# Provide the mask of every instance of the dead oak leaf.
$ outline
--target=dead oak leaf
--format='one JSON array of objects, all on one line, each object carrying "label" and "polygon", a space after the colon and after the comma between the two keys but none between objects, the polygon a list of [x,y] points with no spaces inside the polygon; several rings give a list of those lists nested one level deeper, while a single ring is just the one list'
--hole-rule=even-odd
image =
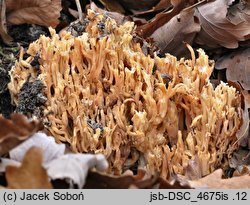
[{"label": "dead oak leaf", "polygon": [[4,153],[5,154],[28,138],[33,134],[39,130],[41,130],[43,126],[42,126],[41,122],[40,122],[36,120],[29,121],[24,115],[16,113],[13,113],[10,120],[0,116],[0,155],[1,157]]},{"label": "dead oak leaf", "polygon": [[196,35],[200,30],[200,25],[198,21],[195,20],[197,19],[193,16],[194,12],[193,10],[186,10],[175,16],[167,23],[161,27],[156,30],[151,36],[162,53],[170,53],[173,55],[178,56],[182,56],[186,53],[188,53],[188,49],[184,49],[183,50],[184,46],[183,42],[186,42],[191,45]]},{"label": "dead oak leaf", "polygon": [[250,48],[246,48],[248,49],[234,51],[228,55],[225,55],[218,59],[215,65],[215,68],[219,70],[226,69],[226,76],[228,81],[239,82],[245,90],[250,90],[250,78],[248,77],[250,74],[249,64],[250,62]]},{"label": "dead oak leaf", "polygon": [[6,19],[6,14],[5,16],[6,10],[6,5],[4,0],[0,0],[0,34],[4,42],[9,45],[9,43],[10,45],[13,39],[9,36],[7,32]]},{"label": "dead oak leaf", "polygon": [[222,169],[218,169],[211,174],[205,177],[198,180],[192,181],[188,181],[191,187],[194,188],[209,188],[218,189],[216,188],[223,189],[243,189],[250,188],[250,175],[247,175],[236,177],[226,179],[222,179],[222,175],[223,173]]},{"label": "dead oak leaf", "polygon": [[205,45],[208,47],[213,48],[221,47],[222,46],[228,48],[238,48],[238,41],[243,41],[249,39],[250,35],[250,19],[249,15],[250,11],[250,5],[245,5],[241,2],[234,5],[235,0],[215,0],[217,1],[210,2],[199,7],[196,10],[195,16],[198,17],[201,24],[201,30],[197,36],[196,41],[198,44]]},{"label": "dead oak leaf", "polygon": [[40,148],[36,147],[31,147],[27,152],[24,158],[20,167],[11,166],[7,166],[6,169],[6,179],[8,184],[8,188],[21,189],[30,188],[28,189],[35,188],[52,188],[52,186],[50,182],[46,171],[42,166],[43,157],[42,155],[42,151]]},{"label": "dead oak leaf", "polygon": [[55,27],[57,26],[59,22],[58,18],[60,17],[60,12],[62,8],[61,5],[61,0],[6,0],[6,3],[7,21],[12,24],[16,25],[25,24],[23,23],[32,24],[37,24],[43,26],[48,26]]}]

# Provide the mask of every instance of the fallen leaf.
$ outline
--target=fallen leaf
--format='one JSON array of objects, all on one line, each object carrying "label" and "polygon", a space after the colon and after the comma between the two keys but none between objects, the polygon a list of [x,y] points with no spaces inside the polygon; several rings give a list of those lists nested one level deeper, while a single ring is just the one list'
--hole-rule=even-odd
[{"label": "fallen leaf", "polygon": [[147,173],[143,170],[139,169],[137,174],[135,175],[130,174],[126,174],[119,176],[117,176],[106,174],[90,171],[87,178],[86,183],[84,187],[86,189],[128,189],[128,188],[132,189],[136,188],[143,189],[179,189],[190,188],[189,183],[178,180],[172,180],[171,182],[167,181],[156,175],[155,176],[147,175]]},{"label": "fallen leaf", "polygon": [[238,48],[238,41],[243,41],[249,39],[250,35],[250,19],[249,15],[250,9],[249,5],[245,5],[244,8],[242,2],[232,5],[236,0],[217,0],[203,5],[198,7],[195,14],[198,17],[201,24],[201,30],[197,36],[195,41],[199,44],[212,48],[222,47],[221,46],[228,48]]},{"label": "fallen leaf", "polygon": [[124,9],[119,2],[120,1],[114,0],[100,0],[100,1],[108,11],[122,13],[122,14],[126,12],[125,11]]},{"label": "fallen leaf", "polygon": [[[187,0],[171,0],[172,9],[159,13],[152,19],[146,23],[142,25],[138,26],[137,31],[142,37],[146,38],[150,36],[159,28],[167,23],[174,17],[177,15],[183,10],[187,11],[192,10],[192,8],[196,6],[201,4],[205,4],[209,2],[211,0],[205,1],[201,1],[191,0],[185,1]],[[171,8],[169,5],[167,8]],[[167,2],[165,2],[165,7]],[[171,30],[167,31],[170,32],[171,32]]]},{"label": "fallen leaf", "polygon": [[200,25],[197,19],[193,16],[194,12],[194,10],[186,10],[175,16],[167,23],[161,27],[156,30],[151,36],[162,53],[169,53],[176,56],[180,56],[182,57],[187,53],[189,53],[188,49],[184,49],[185,45],[182,43],[185,42],[191,45],[196,35],[196,33],[200,31]]},{"label": "fallen leaf", "polygon": [[12,40],[13,40],[11,36],[9,36],[7,32],[6,19],[6,5],[4,0],[0,0],[0,34],[4,42],[9,45],[10,43],[11,45]]},{"label": "fallen leaf", "polygon": [[245,90],[242,90],[242,93],[244,97],[244,100],[246,108],[249,109],[250,107],[250,95],[249,91]]},{"label": "fallen leaf", "polygon": [[24,157],[26,152],[33,146],[39,146],[43,151],[44,155],[43,160],[43,164],[49,163],[51,160],[55,159],[64,154],[65,150],[65,144],[58,144],[56,143],[54,138],[43,133],[39,132],[38,132],[24,142],[13,149],[9,151],[10,158],[19,162],[21,162],[22,161]]},{"label": "fallen leaf", "polygon": [[33,147],[28,150],[28,151],[25,156],[20,167],[11,166],[7,166],[6,169],[6,179],[8,184],[8,188],[21,189],[34,188],[38,189],[39,188],[52,188],[52,186],[50,182],[46,171],[42,166],[42,150],[37,147]]},{"label": "fallen leaf", "polygon": [[149,10],[141,11],[133,11],[134,15],[138,16],[148,14],[155,12],[164,11],[162,10],[167,10],[171,9],[172,6],[171,1],[172,0],[160,0],[159,3],[158,3],[150,9]]},{"label": "fallen leaf", "polygon": [[215,65],[215,69],[221,70],[226,68],[226,76],[228,81],[239,82],[245,90],[250,90],[250,78],[248,77],[250,74],[250,70],[248,66],[250,63],[250,48],[248,48],[244,50],[238,50],[231,53],[232,54],[224,55],[218,59]]},{"label": "fallen leaf", "polygon": [[128,10],[132,11],[134,10],[138,10],[145,11],[150,9],[154,6],[160,1],[158,0],[142,0],[138,1],[132,0],[118,0],[122,6]]},{"label": "fallen leaf", "polygon": [[[110,189],[126,189],[132,186],[133,185],[137,188],[139,187],[135,184],[138,182],[144,179],[145,173],[144,171],[139,170],[137,175],[128,174],[124,174],[120,176],[111,175],[107,174],[90,171],[86,180],[86,184],[84,186],[85,189]],[[149,183],[152,184],[152,182]]]},{"label": "fallen leaf", "polygon": [[188,181],[191,187],[194,188],[203,188],[222,189],[245,189],[250,188],[250,175],[247,175],[236,177],[226,179],[222,179],[222,175],[223,173],[222,169],[218,169],[211,174],[205,177],[195,181]]},{"label": "fallen leaf", "polygon": [[234,152],[231,160],[230,161],[230,167],[234,168],[236,170],[240,173],[242,173],[242,169],[243,171],[244,167],[248,167],[250,170],[250,151],[248,149],[244,149],[242,146],[240,149]]},{"label": "fallen leaf", "polygon": [[7,153],[8,152],[13,148],[27,139],[33,134],[39,130],[41,130],[43,126],[42,125],[39,121],[35,120],[29,121],[24,115],[16,113],[13,113],[10,120],[0,116],[0,126],[1,124],[0,131],[0,156]]},{"label": "fallen leaf", "polygon": [[79,187],[77,188],[81,188],[84,186],[89,169],[96,168],[96,170],[101,171],[105,171],[108,167],[108,163],[104,156],[105,155],[99,154],[94,155],[92,154],[65,154],[51,161],[46,165],[45,166],[47,170],[49,176],[52,180],[61,179],[66,179],[69,183],[70,184],[75,184]]},{"label": "fallen leaf", "polygon": [[176,15],[178,14],[187,6],[188,2],[189,1],[179,0],[171,0],[171,4],[173,5],[173,9],[169,10],[171,11],[163,12],[158,14],[149,22],[143,25],[139,26],[138,25],[137,31],[141,36],[145,38],[151,36],[151,34],[153,34],[155,30],[159,28],[169,21]]},{"label": "fallen leaf", "polygon": [[59,22],[58,18],[60,17],[61,5],[61,0],[6,0],[7,16],[7,21],[12,24],[16,25],[25,24],[23,23],[32,24],[36,24],[49,27],[49,26],[53,27],[57,26]]},{"label": "fallen leaf", "polygon": [[187,177],[187,179],[192,180],[196,180],[201,178],[202,177],[201,166],[202,166],[197,156],[193,159],[191,159],[188,161],[188,165],[185,170],[185,177]]},{"label": "fallen leaf", "polygon": [[5,158],[0,158],[0,172],[2,173],[6,171],[6,167],[11,165],[13,166],[17,166],[15,167],[21,166],[21,163],[17,161],[11,159]]}]

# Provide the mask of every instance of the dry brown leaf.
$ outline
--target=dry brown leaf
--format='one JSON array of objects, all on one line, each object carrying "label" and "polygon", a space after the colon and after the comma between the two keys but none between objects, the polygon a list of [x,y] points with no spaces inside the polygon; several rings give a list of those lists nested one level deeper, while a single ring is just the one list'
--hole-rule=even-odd
[{"label": "dry brown leaf", "polygon": [[167,23],[161,27],[156,30],[151,36],[154,40],[157,46],[158,46],[162,53],[169,53],[176,56],[184,56],[185,52],[189,53],[188,49],[183,48],[186,46],[182,43],[184,42],[188,42],[186,43],[192,44],[193,41],[195,37],[196,33],[200,31],[200,24],[199,24],[197,19],[193,16],[194,12],[193,10],[186,10],[188,11],[183,11],[179,14],[174,17]]},{"label": "dry brown leaf", "polygon": [[226,76],[228,81],[239,82],[245,90],[250,90],[250,77],[249,79],[250,74],[250,70],[248,65],[250,64],[250,48],[248,48],[244,50],[239,50],[235,51],[228,55],[225,55],[218,59],[215,65],[215,68],[219,70],[227,68],[226,69]]},{"label": "dry brown leaf", "polygon": [[105,7],[108,11],[122,13],[122,14],[126,12],[125,11],[124,9],[119,2],[120,1],[114,0],[100,0],[100,1]]},{"label": "dry brown leaf", "polygon": [[6,44],[11,44],[12,40],[14,40],[10,37],[12,36],[9,36],[7,32],[6,21],[6,5],[4,0],[0,0],[0,34],[3,40]]},{"label": "dry brown leaf", "polygon": [[155,12],[159,12],[159,11],[171,9],[172,6],[171,1],[171,0],[160,0],[159,3],[158,2],[155,6],[148,10],[144,11],[133,11],[134,15],[138,16],[148,14]]},{"label": "dry brown leaf", "polygon": [[154,31],[162,26],[169,21],[176,15],[185,8],[188,2],[187,1],[179,0],[171,0],[171,4],[173,5],[173,9],[169,11],[157,14],[154,19],[153,19],[149,22],[141,26],[138,26],[137,30],[139,34],[145,38],[150,36]]},{"label": "dry brown leaf", "polygon": [[250,35],[250,17],[249,19],[250,5],[243,5],[241,2],[233,6],[234,0],[217,0],[212,2],[208,3],[197,8],[195,14],[199,19],[202,28],[200,32],[197,36],[196,41],[199,44],[207,46],[213,48],[220,47],[222,46],[228,48],[238,48],[238,41],[243,41],[249,39]]},{"label": "dry brown leaf", "polygon": [[246,167],[250,168],[250,153],[248,149],[245,149],[241,147],[240,149],[233,153],[232,159],[230,161],[230,167],[234,168],[238,173],[242,173],[243,172],[244,174],[244,170]]},{"label": "dry brown leaf", "polygon": [[26,23],[31,24],[38,24],[38,25],[55,27],[57,26],[59,22],[58,18],[60,17],[61,5],[61,0],[6,0],[7,16],[7,21],[12,24],[17,25]]},{"label": "dry brown leaf", "polygon": [[28,120],[24,115],[15,113],[11,115],[11,120],[5,119],[4,117],[0,116],[0,156],[8,152],[13,148],[28,138],[37,131],[41,129],[42,127],[41,123],[40,122],[36,120],[28,121]]},{"label": "dry brown leaf", "polygon": [[186,182],[178,180],[172,180],[171,182],[167,181],[156,175],[152,176],[145,174],[147,173],[143,170],[139,169],[137,174],[136,175],[130,174],[125,174],[121,176],[117,176],[105,174],[103,174],[96,172],[89,172],[86,183],[84,187],[84,188],[89,189],[97,188],[106,189],[125,189],[129,188],[150,189],[154,188],[157,189],[179,189],[190,188],[190,185]]},{"label": "dry brown leaf", "polygon": [[218,189],[243,189],[250,188],[250,175],[246,175],[227,179],[222,179],[222,175],[223,173],[222,169],[218,169],[211,174],[205,177],[195,181],[188,181],[192,188],[207,188]]},{"label": "dry brown leaf", "polygon": [[118,0],[118,2],[120,2],[122,6],[128,10],[132,11],[137,10],[145,11],[150,9],[154,6],[160,1],[158,0],[142,0],[138,1],[132,0]]},{"label": "dry brown leaf", "polygon": [[28,189],[34,188],[38,189],[39,188],[52,188],[52,186],[50,182],[46,171],[42,166],[43,157],[42,155],[42,151],[40,148],[36,147],[31,147],[27,152],[24,158],[20,167],[11,166],[7,166],[6,169],[6,179],[8,184],[8,188],[21,189],[30,188]]}]

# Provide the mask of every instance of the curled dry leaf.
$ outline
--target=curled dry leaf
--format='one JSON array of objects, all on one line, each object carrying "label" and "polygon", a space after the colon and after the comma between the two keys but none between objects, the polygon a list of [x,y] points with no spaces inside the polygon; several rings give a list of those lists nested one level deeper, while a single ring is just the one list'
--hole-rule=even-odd
[{"label": "curled dry leaf", "polygon": [[154,40],[157,46],[158,46],[162,53],[171,53],[172,55],[179,56],[184,56],[185,52],[187,53],[189,51],[186,49],[182,49],[185,47],[183,43],[184,42],[188,42],[186,43],[192,44],[193,40],[196,35],[196,33],[200,31],[200,25],[197,20],[196,17],[193,16],[194,12],[191,8],[190,10],[183,11],[179,14],[174,17],[167,23],[161,27],[156,30],[151,36]]},{"label": "curled dry leaf", "polygon": [[179,189],[190,188],[190,185],[186,182],[178,180],[173,180],[170,182],[163,179],[157,175],[153,176],[151,176],[147,175],[145,171],[139,169],[137,174],[136,175],[130,174],[124,174],[120,176],[116,176],[90,171],[87,178],[84,188],[89,189],[125,189],[129,188],[150,189],[154,188],[155,189]]},{"label": "curled dry leaf", "polygon": [[60,17],[61,5],[61,0],[5,0],[6,3],[7,21],[12,24],[17,25],[26,23],[31,24],[39,24],[37,25],[56,27],[59,22],[58,18]]},{"label": "curled dry leaf", "polygon": [[0,34],[3,40],[6,44],[11,44],[11,43],[13,39],[9,36],[7,32],[6,19],[6,5],[4,0],[0,0]]},{"label": "curled dry leaf", "polygon": [[17,161],[11,159],[5,158],[0,158],[0,172],[2,172],[2,173],[6,171],[6,167],[12,165],[10,166],[15,166],[17,167],[21,165],[21,163]]},{"label": "curled dry leaf", "polygon": [[222,179],[222,177],[223,171],[220,169],[218,169],[211,174],[205,177],[195,181],[188,181],[191,187],[194,188],[202,188],[221,189],[245,189],[250,188],[250,175],[246,175],[227,179]]},{"label": "curled dry leaf", "polygon": [[208,47],[214,48],[218,47],[223,46],[227,48],[238,48],[238,41],[243,41],[249,39],[250,35],[250,16],[249,18],[250,6],[248,5],[243,5],[242,1],[232,6],[235,0],[215,0],[217,1],[210,2],[204,5],[198,7],[195,14],[199,19],[201,26],[201,30],[197,36],[196,41],[199,44],[204,45]]},{"label": "curled dry leaf", "polygon": [[132,0],[118,0],[118,3],[119,1],[121,5],[128,10],[132,11],[137,10],[148,10],[154,7],[159,1],[160,0],[142,0],[138,1]]},{"label": "curled dry leaf", "polygon": [[97,171],[105,171],[108,167],[108,163],[105,158],[102,154],[95,154],[97,155],[89,154],[65,154],[51,161],[46,165],[45,166],[47,170],[49,177],[54,180],[57,179],[66,179],[70,184],[74,184],[78,185],[78,188],[82,188],[84,186],[85,182],[89,169],[91,169],[95,167]]},{"label": "curled dry leaf", "polygon": [[6,169],[6,179],[8,184],[8,188],[21,189],[28,189],[34,188],[39,189],[52,188],[52,186],[50,182],[46,171],[42,166],[42,150],[37,147],[33,147],[28,150],[28,151],[25,155],[25,156],[20,167],[11,166],[7,166]]},{"label": "curled dry leaf", "polygon": [[249,66],[250,62],[250,48],[247,48],[247,49],[235,51],[228,55],[224,55],[216,61],[215,68],[219,70],[223,69],[227,69],[226,72],[226,76],[228,81],[239,82],[245,90],[250,90],[250,77],[249,79],[250,74],[250,70]]},{"label": "curled dry leaf", "polygon": [[39,146],[43,151],[44,155],[43,160],[43,164],[47,164],[48,163],[52,160],[64,154],[65,150],[65,144],[58,144],[56,143],[54,138],[43,133],[35,133],[34,135],[18,146],[11,150],[10,150],[9,154],[11,159],[21,162],[22,161],[24,157],[26,152],[33,146]]},{"label": "curled dry leaf", "polygon": [[[89,189],[97,188],[108,189],[126,189],[132,186],[134,186],[137,188],[139,188],[137,184],[143,181],[144,181],[145,173],[143,170],[138,170],[138,174],[137,175],[129,174],[124,174],[120,176],[109,175],[107,174],[95,172],[93,171],[89,172],[84,188]],[[149,179],[150,182],[148,183],[151,185],[153,184],[155,180]],[[147,188],[145,187],[140,187],[143,188]]]},{"label": "curled dry leaf", "polygon": [[[177,16],[183,10],[188,12],[193,9],[191,8],[193,7],[200,4],[205,4],[210,1],[208,1],[184,0],[173,0],[169,1],[162,1],[162,3],[157,6],[162,6],[168,8],[167,11],[162,12],[157,14],[154,18],[140,26],[138,26],[137,31],[139,34],[145,38],[150,36],[158,29],[163,26],[167,23],[174,17],[176,18],[176,14]],[[166,32],[172,32],[171,28]],[[193,16],[189,16],[189,20],[191,17]],[[186,30],[190,30],[187,27]]]},{"label": "curled dry leaf", "polygon": [[190,1],[176,0],[171,0],[171,4],[173,5],[173,9],[169,11],[157,14],[151,21],[146,23],[146,24],[139,26],[138,25],[137,31],[141,36],[145,38],[151,36],[151,34],[153,34],[155,30],[159,28],[169,21],[176,15],[180,13],[187,5],[189,2]]},{"label": "curled dry leaf", "polygon": [[100,1],[108,11],[120,13],[125,13],[125,10],[124,9],[119,2],[120,1],[114,0],[100,0]]},{"label": "curled dry leaf", "polygon": [[29,121],[24,115],[15,113],[11,115],[11,120],[3,118],[5,117],[0,116],[0,156],[8,152],[13,148],[27,139],[33,134],[44,127],[42,125],[39,121],[35,120]]}]

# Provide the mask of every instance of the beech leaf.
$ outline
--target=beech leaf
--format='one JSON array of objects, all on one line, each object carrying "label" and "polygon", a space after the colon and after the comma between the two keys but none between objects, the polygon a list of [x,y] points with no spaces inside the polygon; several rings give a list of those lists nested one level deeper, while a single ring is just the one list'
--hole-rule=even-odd
[{"label": "beech leaf", "polygon": [[8,152],[16,146],[23,142],[23,141],[27,139],[34,134],[34,133],[42,128],[42,126],[40,122],[36,120],[28,121],[28,120],[24,115],[16,113],[13,113],[10,120],[4,118],[4,117],[0,116],[0,156],[7,153]]},{"label": "beech leaf", "polygon": [[157,46],[158,46],[162,53],[169,53],[176,56],[183,56],[184,51],[189,52],[188,49],[184,49],[185,45],[184,47],[183,41],[191,45],[195,37],[196,33],[200,31],[200,26],[199,21],[198,23],[193,15],[195,11],[191,10],[186,10],[188,11],[183,11],[179,14],[174,17],[167,23],[161,27],[156,30],[151,36],[154,40]]},{"label": "beech leaf", "polygon": [[43,160],[43,164],[45,164],[58,157],[64,154],[65,150],[65,144],[58,144],[56,143],[54,138],[43,133],[35,133],[34,135],[24,142],[10,151],[9,154],[11,159],[21,162],[22,161],[24,157],[26,152],[33,146],[38,146],[43,150],[44,156]]},{"label": "beech leaf", "polygon": [[245,5],[243,8],[243,3],[238,3],[232,6],[235,0],[216,0],[200,6],[196,10],[195,16],[198,17],[201,24],[201,30],[197,36],[196,41],[199,44],[204,45],[211,48],[216,48],[222,46],[228,48],[238,48],[238,42],[247,40],[250,36],[250,19],[249,15],[250,9],[249,5]]},{"label": "beech leaf", "polygon": [[11,45],[12,40],[13,40],[11,36],[9,36],[7,32],[6,19],[6,5],[4,0],[0,0],[0,34],[4,42],[9,45],[10,43]]},{"label": "beech leaf", "polygon": [[28,150],[28,151],[25,156],[20,167],[11,166],[7,166],[6,169],[6,179],[8,184],[8,188],[22,189],[41,188],[52,188],[52,186],[50,182],[46,171],[42,166],[42,149],[41,149],[37,147],[33,147]]},{"label": "beech leaf", "polygon": [[84,186],[89,169],[91,169],[95,167],[98,171],[105,171],[108,167],[108,163],[105,158],[104,155],[100,154],[92,155],[94,154],[65,154],[53,160],[48,164],[46,166],[47,171],[50,178],[54,180],[57,179],[66,179],[70,184],[74,184],[78,185],[78,188],[82,188]]},{"label": "beech leaf", "polygon": [[209,175],[205,177],[198,180],[193,181],[189,181],[189,185],[190,184],[192,188],[203,188],[222,189],[245,189],[250,188],[250,175],[247,175],[236,177],[226,179],[222,179],[222,175],[223,173],[222,169],[218,169]]},{"label": "beech leaf", "polygon": [[250,70],[248,65],[250,64],[250,48],[248,48],[244,50],[239,50],[235,51],[228,55],[224,55],[216,61],[215,68],[219,70],[227,68],[226,69],[226,77],[228,81],[239,82],[245,90],[250,90],[250,80],[249,76],[250,74]]},{"label": "beech leaf", "polygon": [[7,16],[7,21],[12,24],[17,25],[26,23],[31,24],[38,24],[38,25],[55,27],[57,26],[59,22],[58,18],[60,17],[61,5],[61,0],[6,0]]}]

